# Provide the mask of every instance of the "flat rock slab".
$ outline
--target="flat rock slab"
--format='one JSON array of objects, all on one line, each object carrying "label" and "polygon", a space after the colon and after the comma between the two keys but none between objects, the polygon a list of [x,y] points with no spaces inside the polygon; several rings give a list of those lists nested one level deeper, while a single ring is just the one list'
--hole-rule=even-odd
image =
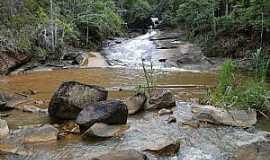
[{"label": "flat rock slab", "polygon": [[263,142],[256,142],[251,144],[245,145],[236,150],[233,156],[232,160],[269,160],[270,158],[270,143],[269,141],[265,141]]},{"label": "flat rock slab", "polygon": [[122,151],[113,152],[91,159],[94,160],[147,160],[147,156],[135,150],[124,150]]},{"label": "flat rock slab", "polygon": [[57,140],[58,130],[59,129],[57,129],[51,125],[43,125],[45,126],[31,128],[33,127],[19,129],[12,132],[8,139],[12,139],[12,141],[14,141],[18,144],[37,143],[44,143]]},{"label": "flat rock slab", "polygon": [[232,110],[228,111],[224,109],[211,106],[203,106],[197,105],[192,107],[193,117],[193,118],[197,120],[211,123],[216,124],[220,124],[233,126],[244,127],[250,127],[256,124],[257,120],[257,115],[255,111],[236,110]]},{"label": "flat rock slab", "polygon": [[109,125],[101,123],[96,123],[84,133],[84,137],[87,138],[85,137],[92,138],[90,137],[97,138],[108,138],[117,137],[123,134],[124,131],[128,129],[128,126],[126,125]]}]

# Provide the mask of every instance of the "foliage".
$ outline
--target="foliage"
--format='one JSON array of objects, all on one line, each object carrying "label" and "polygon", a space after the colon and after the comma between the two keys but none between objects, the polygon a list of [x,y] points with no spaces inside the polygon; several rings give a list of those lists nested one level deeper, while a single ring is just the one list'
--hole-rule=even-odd
[{"label": "foliage", "polygon": [[[88,48],[100,43],[103,40],[109,37],[120,35],[122,32],[122,26],[123,22],[121,18],[117,13],[117,9],[113,0],[83,0],[77,1],[69,0],[65,1],[61,0],[53,0],[49,1],[45,0],[22,0],[18,3],[14,0],[10,0],[10,3],[6,1],[1,1],[0,6],[1,12],[0,19],[3,24],[1,24],[1,28],[9,28],[9,35],[4,35],[7,37],[13,37],[16,41],[16,48],[19,50],[25,50],[34,53],[38,47],[36,41],[40,38],[36,36],[42,31],[49,27],[56,26],[58,30],[64,31],[62,35],[56,38],[57,30],[54,30],[54,34],[50,35],[55,44],[61,44],[65,42],[73,45],[75,41],[79,42],[76,46],[78,47],[83,46]],[[60,52],[51,48],[43,48],[42,54],[43,56],[44,51],[53,52]]]},{"label": "foliage", "polygon": [[267,76],[268,71],[270,62],[269,56],[266,56],[263,51],[261,47],[260,49],[256,49],[258,50],[253,54],[252,61],[252,68],[255,73],[256,78],[257,76],[258,81],[265,81]]},{"label": "foliage", "polygon": [[231,60],[226,60],[222,66],[220,71],[219,72],[219,77],[218,82],[219,80],[218,89],[219,93],[224,94],[233,87],[235,78],[234,71],[235,73],[235,65],[233,61]]},{"label": "foliage", "polygon": [[268,84],[257,77],[251,78],[244,78],[240,80],[239,76],[237,82],[234,77],[235,73],[234,66],[232,61],[226,61],[222,67],[221,71],[219,73],[219,80],[218,78],[219,83],[217,88],[213,90],[209,90],[204,98],[202,102],[205,103],[211,104],[228,109],[236,108],[243,109],[253,109],[260,112],[265,113],[270,113],[270,88]]}]

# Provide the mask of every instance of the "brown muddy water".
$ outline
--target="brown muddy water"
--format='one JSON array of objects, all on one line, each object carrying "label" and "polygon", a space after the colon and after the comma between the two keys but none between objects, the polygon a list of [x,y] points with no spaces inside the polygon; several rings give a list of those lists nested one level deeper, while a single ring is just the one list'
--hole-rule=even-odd
[{"label": "brown muddy water", "polygon": [[[92,68],[90,69],[81,69],[59,70],[44,72],[36,72],[27,74],[6,76],[7,77],[1,77],[0,90],[12,93],[21,93],[30,89],[38,93],[30,97],[34,100],[29,102],[39,100],[47,102],[39,107],[43,108],[48,108],[48,103],[54,92],[63,81],[78,81],[87,84],[91,84],[103,86],[109,90],[109,99],[124,99],[134,94],[138,85],[146,83],[145,81],[142,70],[121,68]],[[188,101],[192,98],[198,97],[204,93],[206,89],[203,85],[207,87],[216,85],[216,73],[202,73],[184,72],[174,71],[168,72],[162,71],[164,72],[157,72],[158,75],[155,77],[157,85],[167,86],[170,89],[176,94],[178,100],[183,100]],[[39,115],[27,113],[19,113],[20,111],[13,110],[9,117],[5,118],[8,122],[10,128],[16,128],[23,125],[46,123],[50,120],[48,117],[41,114]]]}]

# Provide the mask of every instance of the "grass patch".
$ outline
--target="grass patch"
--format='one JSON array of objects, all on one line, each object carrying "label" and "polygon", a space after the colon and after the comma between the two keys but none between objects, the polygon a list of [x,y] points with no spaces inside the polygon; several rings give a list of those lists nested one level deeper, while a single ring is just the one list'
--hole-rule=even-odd
[{"label": "grass patch", "polygon": [[[207,94],[204,97],[201,102],[205,104],[209,104],[228,109],[241,109],[248,110],[252,109],[258,111],[264,115],[270,113],[270,87],[266,80],[266,70],[269,66],[269,60],[260,58],[260,60],[257,55],[255,55],[253,60],[254,68],[253,72],[254,77],[248,77],[243,79],[239,78],[240,76],[236,74],[236,66],[232,60],[226,60],[222,66],[219,72],[218,87],[212,90],[208,90]],[[254,54],[259,54],[258,52]]]}]

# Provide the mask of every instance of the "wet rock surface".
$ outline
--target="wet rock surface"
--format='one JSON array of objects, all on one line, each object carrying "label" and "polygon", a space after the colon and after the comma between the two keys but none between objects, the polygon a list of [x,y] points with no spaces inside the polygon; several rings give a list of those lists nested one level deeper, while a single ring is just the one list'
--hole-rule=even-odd
[{"label": "wet rock surface", "polygon": [[[57,139],[58,129],[57,129],[51,125],[43,125],[45,126],[35,127],[28,127],[21,129],[16,130],[12,132],[9,138],[12,139],[14,139],[14,141],[20,141],[20,142],[25,144],[30,143],[40,143],[45,142],[56,141]],[[19,142],[18,144],[20,144]]]},{"label": "wet rock surface", "polygon": [[243,146],[238,149],[235,152],[232,159],[230,160],[268,160],[270,159],[269,154],[270,156],[270,141],[266,141],[264,142],[257,142],[246,145]]},{"label": "wet rock surface", "polygon": [[147,103],[146,108],[148,110],[160,109],[165,108],[169,108],[174,107],[176,102],[175,103],[175,98],[171,91],[167,90],[155,90],[151,95]]},{"label": "wet rock surface", "polygon": [[107,91],[103,88],[98,86],[81,84],[81,83],[73,81],[68,81],[70,82],[64,82],[55,93],[53,96],[49,105],[49,115],[54,118],[61,119],[71,120],[76,118],[79,113],[83,108],[86,104],[93,103],[106,100],[108,95],[108,91]]},{"label": "wet rock surface", "polygon": [[135,150],[122,150],[124,151],[119,151],[113,152],[103,155],[100,156],[92,159],[90,160],[147,160],[147,156]]},{"label": "wet rock surface", "polygon": [[94,104],[86,105],[82,111],[79,114],[76,120],[76,123],[79,124],[82,129],[87,129],[97,122],[100,122],[108,124],[126,124],[127,120],[128,112],[127,106],[121,101],[117,100],[113,100],[109,101],[104,101]]},{"label": "wet rock surface", "polygon": [[128,109],[128,113],[129,115],[133,115],[140,111],[141,110],[145,109],[144,108],[145,103],[147,99],[146,95],[142,93],[139,93],[134,96],[128,98],[125,103],[126,103]]},{"label": "wet rock surface", "polygon": [[122,135],[123,133],[128,127],[127,125],[109,125],[102,123],[96,123],[91,127],[83,134],[84,138],[90,138],[88,139],[95,138],[107,138],[118,137]]},{"label": "wet rock surface", "polygon": [[205,122],[207,122],[215,124],[220,124],[233,126],[244,127],[250,127],[256,124],[257,120],[257,116],[256,111],[233,110],[229,110],[229,111],[224,109],[218,108],[211,106],[204,106],[196,105],[192,107],[192,110],[194,114],[193,118],[200,121]]},{"label": "wet rock surface", "polygon": [[2,139],[0,139],[0,155],[13,156],[17,157],[18,155],[18,159],[21,159],[32,156],[34,153],[33,149],[33,145],[37,145],[46,144],[53,142],[56,142],[57,138],[58,130],[52,126],[50,125],[45,125],[43,126],[38,126],[34,127],[30,126],[27,126],[23,128],[11,131],[11,132],[6,138]]},{"label": "wet rock surface", "polygon": [[150,147],[145,150],[144,151],[161,156],[173,156],[177,154],[180,148],[180,139],[179,141],[177,140],[171,140],[169,139],[163,142],[161,139],[161,141],[157,140],[157,144]]},{"label": "wet rock surface", "polygon": [[28,101],[29,101],[29,97],[20,95],[14,95],[5,93],[1,92],[3,93],[0,93],[0,111],[5,111],[15,109],[19,109],[19,106],[24,103]]},{"label": "wet rock surface", "polygon": [[[48,147],[44,153],[43,150],[38,150],[29,156],[38,159],[46,158],[47,159],[61,159],[82,160],[94,158],[109,152],[133,149],[145,153],[150,160],[172,160],[176,159],[187,160],[227,160],[233,158],[235,152],[243,146],[255,143],[267,142],[269,139],[269,133],[267,132],[260,131],[254,128],[246,129],[228,126],[221,126],[193,128],[183,125],[183,122],[194,119],[193,118],[192,108],[193,104],[184,102],[177,102],[175,107],[172,108],[174,115],[166,115],[159,117],[156,112],[143,112],[135,116],[129,117],[127,122],[128,128],[123,132],[121,134],[120,138],[104,139],[101,141],[88,142],[79,140],[65,143],[61,142],[56,142],[62,144],[61,147]],[[179,150],[173,147],[172,152],[166,148],[171,145],[175,146],[180,139],[181,145]],[[168,124],[167,120],[169,116],[172,116],[176,118],[176,122]],[[9,154],[8,157],[19,159]]]},{"label": "wet rock surface", "polygon": [[18,53],[10,48],[6,48],[6,50],[0,50],[0,75],[4,74],[8,74],[9,73],[13,70],[19,67],[25,63],[27,63],[30,59],[30,57],[26,54],[22,53]]},{"label": "wet rock surface", "polygon": [[5,138],[9,133],[9,128],[7,122],[4,120],[0,119],[0,139]]}]

